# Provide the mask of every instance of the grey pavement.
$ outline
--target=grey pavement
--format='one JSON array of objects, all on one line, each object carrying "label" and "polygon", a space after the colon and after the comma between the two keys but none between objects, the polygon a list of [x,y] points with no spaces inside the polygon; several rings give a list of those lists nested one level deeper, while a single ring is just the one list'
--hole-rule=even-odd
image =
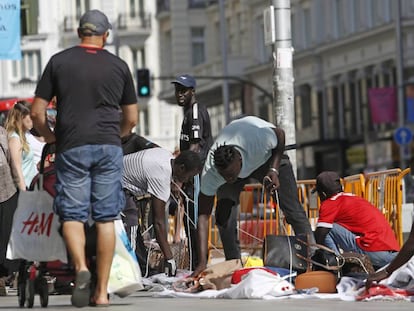
[{"label": "grey pavement", "polygon": [[[105,310],[126,310],[165,311],[170,310],[213,311],[226,310],[249,311],[265,310],[292,311],[312,310],[325,311],[344,311],[367,310],[374,311],[380,310],[395,311],[413,310],[414,304],[406,301],[393,301],[349,302],[331,299],[320,299],[316,298],[304,299],[259,300],[235,299],[211,299],[189,298],[163,298],[153,297],[153,293],[143,291],[134,294],[125,298],[111,297],[111,304],[109,308],[86,307],[81,309],[70,306],[70,296],[66,295],[51,295],[49,298],[49,305],[46,309],[40,307],[39,296],[35,296],[35,302],[33,310]],[[16,293],[12,291],[7,297],[0,297],[0,310],[11,310],[20,309],[18,305]]]}]

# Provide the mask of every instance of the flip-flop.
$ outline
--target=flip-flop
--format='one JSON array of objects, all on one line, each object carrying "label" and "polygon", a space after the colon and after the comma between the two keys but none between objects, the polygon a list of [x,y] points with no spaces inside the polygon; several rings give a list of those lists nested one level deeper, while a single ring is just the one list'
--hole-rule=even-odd
[{"label": "flip-flop", "polygon": [[110,304],[108,303],[106,304],[94,304],[94,307],[99,307],[97,308],[101,307],[105,307],[105,308],[110,306]]},{"label": "flip-flop", "polygon": [[88,271],[81,271],[76,274],[76,278],[75,285],[71,298],[71,302],[73,306],[78,307],[84,307],[88,305],[89,304],[90,294],[90,289],[91,273]]},{"label": "flip-flop", "polygon": [[94,307],[109,307],[110,305],[109,301],[108,303],[98,304],[96,303],[92,300],[89,304],[89,306]]}]

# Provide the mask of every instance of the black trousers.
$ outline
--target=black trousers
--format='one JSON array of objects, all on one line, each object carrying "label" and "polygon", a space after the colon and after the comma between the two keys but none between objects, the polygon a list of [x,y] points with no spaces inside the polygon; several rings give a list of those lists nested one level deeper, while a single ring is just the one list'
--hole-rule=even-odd
[{"label": "black trousers", "polygon": [[18,200],[18,191],[13,196],[4,202],[0,202],[0,277],[9,275],[13,272],[18,271],[19,261],[17,260],[6,260],[6,254],[7,248],[11,233],[14,215],[17,208]]},{"label": "black trousers", "polygon": [[[184,227],[186,235],[188,239],[189,248],[189,252],[191,252],[191,270],[193,271],[197,266],[199,261],[198,256],[198,243],[197,232],[194,214],[194,203],[191,201],[186,202],[184,199],[184,207],[185,213],[183,219]],[[194,187],[193,182],[188,182],[183,186],[183,190],[190,199],[194,201]]]},{"label": "black trousers", "polygon": [[124,190],[125,195],[126,199],[126,203],[125,207],[123,211],[123,221],[127,235],[130,241],[131,245],[134,250],[138,260],[142,273],[145,274],[146,269],[148,252],[141,234],[141,229],[139,223],[139,215],[138,204],[135,200],[134,195],[128,191]]},{"label": "black trousers", "polygon": [[[265,164],[256,169],[248,178],[240,179],[233,184],[224,184],[219,188],[217,193],[216,222],[218,226],[221,240],[222,242],[226,260],[241,258],[240,244],[238,239],[237,218],[238,212],[239,196],[245,184],[251,182],[251,179],[262,182],[268,171],[270,165],[271,157]],[[284,155],[279,168],[279,175],[280,187],[278,191],[280,207],[284,214],[287,222],[292,226],[296,234],[309,234],[310,241],[314,243],[314,235],[310,223],[304,210],[298,198],[296,182],[291,163],[287,155]]]}]

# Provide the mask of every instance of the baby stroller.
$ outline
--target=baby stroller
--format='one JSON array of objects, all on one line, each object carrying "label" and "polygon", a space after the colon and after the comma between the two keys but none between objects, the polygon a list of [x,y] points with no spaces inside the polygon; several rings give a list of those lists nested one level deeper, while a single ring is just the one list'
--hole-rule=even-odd
[{"label": "baby stroller", "polygon": [[[18,302],[20,307],[28,306],[28,308],[32,308],[34,304],[34,298],[37,293],[39,295],[41,307],[48,307],[49,294],[55,292],[54,285],[56,281],[56,277],[51,276],[47,269],[47,263],[43,262],[39,262],[23,259],[20,265],[17,280]],[[54,186],[56,178],[53,161],[53,156],[55,152],[55,145],[46,144],[43,150],[40,164],[39,173],[33,180],[29,190],[33,191],[38,183],[42,183],[44,188],[53,198],[55,195],[55,191]]]},{"label": "baby stroller", "polygon": [[[42,307],[48,307],[48,302],[49,294],[71,294],[74,286],[75,274],[74,268],[70,263],[70,258],[67,258],[68,263],[66,264],[58,260],[46,262],[40,262],[27,260],[23,260],[20,266],[17,279],[18,287],[18,301],[20,307],[25,307],[32,308],[34,304],[34,298],[37,293],[40,299],[40,303]],[[39,173],[33,180],[29,190],[34,190],[39,184],[43,185],[43,188],[53,199],[56,195],[55,187],[56,179],[56,174],[54,164],[54,155],[56,148],[54,144],[46,144],[43,149],[39,169]],[[85,232],[87,237],[86,250],[86,255],[89,260],[89,265],[92,275],[91,288],[92,293],[96,282],[96,264],[94,259],[96,255],[96,229],[94,225],[90,226],[85,223]],[[61,235],[61,227],[55,230]]]}]

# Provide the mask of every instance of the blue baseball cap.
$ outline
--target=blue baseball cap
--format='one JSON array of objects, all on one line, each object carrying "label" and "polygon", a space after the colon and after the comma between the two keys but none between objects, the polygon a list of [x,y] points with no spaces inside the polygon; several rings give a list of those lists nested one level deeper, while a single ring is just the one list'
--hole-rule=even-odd
[{"label": "blue baseball cap", "polygon": [[196,86],[196,80],[191,76],[187,74],[182,74],[184,75],[177,76],[175,80],[170,83],[177,84],[179,84],[185,87],[190,88],[195,88]]},{"label": "blue baseball cap", "polygon": [[80,19],[79,26],[79,30],[82,34],[103,35],[108,29],[112,29],[112,25],[110,24],[108,19],[105,14],[98,10],[90,10],[84,13]]}]

